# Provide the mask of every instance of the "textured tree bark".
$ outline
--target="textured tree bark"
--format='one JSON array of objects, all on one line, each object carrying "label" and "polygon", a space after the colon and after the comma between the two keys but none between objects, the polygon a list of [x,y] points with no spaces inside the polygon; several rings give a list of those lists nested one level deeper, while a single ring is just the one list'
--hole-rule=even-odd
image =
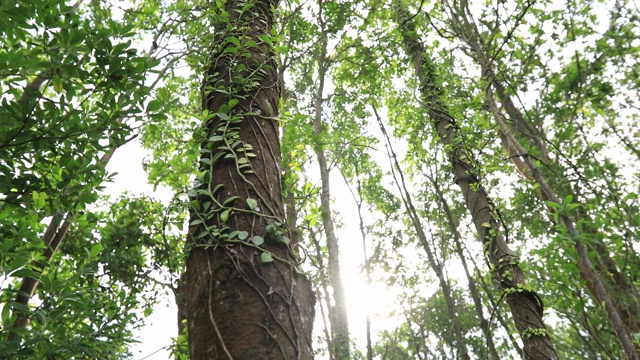
[{"label": "textured tree bark", "polygon": [[455,181],[460,188],[475,226],[485,247],[485,253],[493,267],[496,279],[503,291],[524,346],[524,359],[558,359],[557,354],[542,320],[543,304],[537,293],[527,288],[524,275],[519,266],[516,256],[509,248],[501,232],[501,225],[499,221],[499,215],[476,174],[477,163],[458,135],[456,121],[449,114],[441,98],[442,92],[437,84],[432,63],[411,24],[401,1],[395,1],[396,18],[401,28],[406,50],[413,65],[420,83],[420,90],[433,127],[439,136],[453,167],[452,171]]},{"label": "textured tree bark", "polygon": [[202,143],[201,169],[203,174],[192,198],[191,219],[186,269],[188,341],[191,360],[229,359],[240,360],[271,359],[288,359],[305,360],[313,358],[311,333],[314,319],[314,298],[309,281],[296,271],[297,259],[290,246],[275,231],[281,231],[291,237],[286,225],[281,180],[281,156],[277,121],[280,91],[273,48],[270,39],[277,1],[227,1],[215,20],[224,24],[217,28],[210,61],[204,80],[203,109],[216,116],[205,121],[205,136]]}]

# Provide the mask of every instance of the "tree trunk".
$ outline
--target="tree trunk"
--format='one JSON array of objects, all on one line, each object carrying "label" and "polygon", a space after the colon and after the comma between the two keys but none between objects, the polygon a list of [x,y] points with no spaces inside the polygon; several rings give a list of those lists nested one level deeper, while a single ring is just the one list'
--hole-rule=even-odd
[{"label": "tree trunk", "polygon": [[[547,164],[551,164],[542,129],[536,129],[515,105],[509,93],[496,74],[494,69],[492,57],[488,55],[489,51],[483,44],[483,36],[468,18],[464,9],[458,9],[455,25],[463,40],[472,50],[474,60],[478,63],[488,84],[487,95],[487,103],[494,118],[500,127],[503,146],[521,174],[539,185],[539,194],[544,201],[562,204],[557,193],[552,188],[546,178],[534,163],[529,149],[525,149],[521,142],[514,133],[532,145],[533,154]],[[588,290],[596,302],[603,305],[615,332],[627,356],[631,359],[640,359],[640,351],[631,338],[631,333],[638,329],[636,306],[638,302],[633,293],[632,287],[624,276],[617,276],[619,272],[613,260],[609,258],[609,252],[603,244],[597,246],[599,251],[596,255],[600,260],[596,265],[603,274],[599,274],[588,255],[588,241],[584,241],[580,233],[596,234],[597,230],[591,226],[584,226],[580,229],[576,229],[576,221],[566,213],[558,215],[558,223],[565,228],[578,254],[578,265],[581,277],[586,281]],[[605,286],[605,281],[611,284],[613,289],[629,298],[619,302]],[[512,123],[515,131],[509,129],[501,113],[503,107]],[[597,63],[603,61],[602,57],[597,57],[583,76],[597,68]],[[499,109],[493,90],[503,106]],[[561,174],[560,181],[567,182],[567,178]],[[554,214],[555,209],[549,209],[550,216]]]},{"label": "tree trunk", "polygon": [[433,178],[429,178],[432,184],[439,202],[446,216],[454,243],[454,247],[463,267],[468,283],[469,289],[480,324],[480,327],[487,341],[487,352],[486,359],[499,360],[500,358],[495,347],[490,327],[490,323],[485,318],[479,293],[474,280],[468,269],[467,263],[463,251],[461,237],[458,231],[458,224],[454,217],[447,201],[437,180]]},{"label": "tree trunk", "polygon": [[216,34],[203,86],[203,110],[205,117],[200,164],[201,174],[196,188],[189,193],[191,200],[191,218],[186,261],[187,315],[190,358],[194,360],[225,359],[243,360],[264,359],[313,359],[311,334],[314,318],[314,297],[308,280],[299,273],[298,260],[289,243],[290,234],[286,226],[281,183],[281,156],[277,122],[280,91],[271,36],[276,1],[229,1],[223,3],[214,21]]},{"label": "tree trunk", "polygon": [[458,313],[452,294],[450,284],[443,271],[444,263],[437,259],[428,241],[417,210],[414,206],[411,197],[404,180],[404,175],[394,150],[393,149],[388,135],[380,117],[375,107],[374,112],[386,142],[387,149],[392,157],[392,165],[398,173],[397,178],[394,171],[392,170],[395,182],[412,224],[416,233],[416,237],[426,253],[429,265],[436,275],[446,303],[447,309],[447,314],[455,340],[455,344],[451,344],[456,348],[458,359],[466,360],[470,359],[465,339],[465,332],[462,328],[457,315]]},{"label": "tree trunk", "polygon": [[524,275],[519,266],[517,258],[502,235],[500,217],[498,213],[476,174],[478,164],[459,137],[456,121],[449,114],[445,105],[442,101],[442,90],[437,86],[433,65],[424,48],[417,38],[417,34],[413,28],[400,0],[395,2],[397,20],[401,28],[406,50],[417,74],[420,84],[420,90],[431,120],[431,124],[444,146],[446,154],[451,162],[455,182],[460,188],[476,229],[484,245],[485,253],[494,269],[495,277],[501,288],[523,342],[524,359],[558,359],[542,319],[543,313],[543,303],[537,293],[527,287]]},{"label": "tree trunk", "polygon": [[[560,213],[558,217],[559,221],[564,225],[570,238],[573,240],[573,244],[578,254],[578,265],[581,275],[587,283],[587,287],[597,302],[603,306],[608,316],[613,329],[625,352],[629,359],[634,360],[640,359],[640,355],[635,345],[632,340],[624,321],[620,314],[618,306],[609,293],[595,269],[572,219],[564,213]],[[487,102],[492,113],[502,131],[516,147],[519,153],[523,154],[522,158],[530,171],[533,178],[540,187],[542,193],[545,199],[558,205],[561,206],[562,202],[553,191],[531,159],[526,153],[524,149],[509,130],[501,115],[494,98],[491,90],[487,90]]]},{"label": "tree trunk", "polygon": [[[330,172],[323,146],[320,140],[315,145],[315,150],[321,177],[321,190],[320,194],[321,204],[321,215],[325,234],[327,242],[329,270],[329,277],[332,289],[335,306],[329,312],[332,334],[332,342],[334,349],[334,355],[337,360],[350,360],[350,345],[346,299],[341,278],[341,271],[339,257],[339,247],[332,216],[331,205]],[[318,2],[319,10],[318,20],[320,27],[320,52],[317,59],[318,69],[318,86],[315,100],[314,135],[321,139],[323,133],[322,112],[324,84],[328,63],[326,58],[328,41],[326,28],[322,13],[323,5],[322,0]]]}]

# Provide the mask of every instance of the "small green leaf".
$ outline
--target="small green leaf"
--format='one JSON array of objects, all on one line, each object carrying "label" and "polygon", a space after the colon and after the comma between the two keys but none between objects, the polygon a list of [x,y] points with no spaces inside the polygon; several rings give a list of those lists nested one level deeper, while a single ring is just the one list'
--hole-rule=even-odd
[{"label": "small green leaf", "polygon": [[485,222],[481,225],[484,227],[491,228],[491,224],[489,222]]},{"label": "small green leaf", "polygon": [[97,256],[98,253],[104,249],[104,247],[100,244],[96,244],[92,246],[89,252],[91,257],[93,258],[93,257]]},{"label": "small green leaf", "polygon": [[6,303],[3,307],[1,315],[3,327],[7,328],[8,327],[12,325],[11,307],[7,304]]},{"label": "small green leaf", "polygon": [[151,101],[147,104],[146,112],[155,112],[159,110],[162,107],[163,103],[159,100],[155,99]]},{"label": "small green leaf", "polygon": [[57,75],[53,77],[53,84],[54,90],[56,93],[60,93],[63,89],[63,84],[62,77],[58,75]]},{"label": "small green leaf", "polygon": [[166,87],[163,87],[159,89],[159,95],[162,100],[166,102],[167,101],[169,100],[169,92]]},{"label": "small green leaf", "polygon": [[230,209],[227,209],[223,211],[220,216],[220,219],[222,223],[226,223],[229,217],[230,211]]},{"label": "small green leaf", "polygon": [[258,204],[256,200],[251,198],[247,198],[246,201],[249,208],[253,211],[256,209]]},{"label": "small green leaf", "polygon": [[277,238],[278,242],[279,242],[285,245],[289,245],[290,241],[291,240],[287,237],[282,236],[278,236]]},{"label": "small green leaf", "polygon": [[259,38],[266,43],[270,45],[272,45],[272,41],[271,37],[265,34],[261,34],[263,35],[259,35]]},{"label": "small green leaf", "polygon": [[564,203],[565,205],[571,203],[571,202],[573,198],[573,196],[571,195],[567,195],[565,199],[564,198]]},{"label": "small green leaf", "polygon": [[40,209],[44,208],[46,204],[46,200],[48,199],[48,195],[46,193],[42,192],[32,191],[32,196],[34,203],[35,208]]},{"label": "small green leaf", "polygon": [[240,198],[239,196],[232,196],[228,198],[224,201],[223,205],[225,205],[225,206]]},{"label": "small green leaf", "polygon": [[545,204],[550,207],[558,209],[562,208],[562,205],[554,202],[552,201],[545,201]]},{"label": "small green leaf", "polygon": [[223,184],[217,184],[212,191],[211,194],[214,194],[224,186]]},{"label": "small green leaf", "polygon": [[238,234],[238,239],[241,240],[246,240],[248,237],[248,232],[246,231],[239,231]]},{"label": "small green leaf", "polygon": [[263,252],[261,255],[261,262],[264,263],[268,263],[273,261],[273,257],[271,253],[269,252]]},{"label": "small green leaf", "polygon": [[255,236],[252,238],[252,242],[257,246],[261,246],[264,242],[264,238],[260,236]]},{"label": "small green leaf", "polygon": [[203,223],[203,221],[201,219],[197,219],[193,221],[190,224],[190,226],[195,226]]}]

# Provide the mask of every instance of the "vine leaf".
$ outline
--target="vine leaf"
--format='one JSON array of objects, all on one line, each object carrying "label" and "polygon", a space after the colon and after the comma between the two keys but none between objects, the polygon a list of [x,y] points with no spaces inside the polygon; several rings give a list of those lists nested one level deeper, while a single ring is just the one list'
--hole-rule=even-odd
[{"label": "vine leaf", "polygon": [[230,211],[230,209],[227,209],[223,211],[220,216],[220,219],[222,223],[226,223],[229,217]]},{"label": "vine leaf", "polygon": [[253,211],[257,210],[256,209],[258,204],[256,200],[251,198],[247,198],[246,201],[249,208]]},{"label": "vine leaf", "polygon": [[264,238],[261,236],[255,236],[252,238],[252,242],[257,246],[261,246],[264,242]]},{"label": "vine leaf", "polygon": [[232,196],[228,198],[224,201],[223,205],[227,205],[240,198],[239,196]]},{"label": "vine leaf", "polygon": [[268,263],[273,261],[273,257],[271,253],[269,252],[263,252],[261,255],[261,262],[264,263]]}]

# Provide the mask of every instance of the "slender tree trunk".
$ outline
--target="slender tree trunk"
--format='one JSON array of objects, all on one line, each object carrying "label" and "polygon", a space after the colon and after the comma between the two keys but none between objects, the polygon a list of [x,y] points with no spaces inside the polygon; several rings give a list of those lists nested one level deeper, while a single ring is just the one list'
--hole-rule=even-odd
[{"label": "slender tree trunk", "polygon": [[[334,352],[333,337],[330,333],[331,327],[331,317],[333,313],[330,294],[328,290],[328,281],[326,275],[328,271],[323,260],[324,257],[322,247],[314,230],[310,228],[309,230],[311,239],[314,245],[316,251],[317,267],[319,269],[321,280],[316,292],[317,296],[321,299],[319,303],[323,322],[323,330],[327,347],[327,351],[329,356],[329,360],[335,360]],[[326,314],[325,313],[323,304],[325,304],[327,309]],[[328,318],[329,323],[326,322]]]},{"label": "slender tree trunk", "polygon": [[[595,270],[587,251],[575,226],[573,221],[565,214],[562,213],[557,216],[566,229],[569,236],[574,241],[574,246],[578,254],[578,263],[581,275],[587,281],[587,287],[599,304],[603,305],[608,315],[614,331],[620,342],[628,358],[632,360],[640,359],[640,356],[630,336],[618,309],[618,305],[613,299]],[[540,185],[540,188],[546,200],[562,206],[562,203],[542,176],[529,156],[524,155],[526,152],[507,127],[500,113],[490,89],[488,92],[488,104],[494,116],[502,131],[514,145],[520,154],[523,154],[523,159],[536,183]]]},{"label": "slender tree trunk", "polygon": [[290,235],[286,226],[281,181],[281,158],[277,119],[279,110],[280,85],[278,81],[273,46],[265,37],[270,38],[277,1],[258,1],[224,1],[216,21],[216,36],[203,86],[204,135],[202,139],[201,174],[198,185],[189,194],[192,200],[190,229],[187,250],[186,270],[188,337],[191,360],[218,359],[250,360],[257,359],[313,359],[311,334],[314,318],[314,298],[309,281],[299,273],[297,256],[290,248]]},{"label": "slender tree trunk", "polygon": [[[357,197],[352,189],[346,176],[342,173],[344,181],[351,193],[357,208],[359,229],[362,241],[363,256],[366,280],[367,280],[367,285],[371,286],[371,271],[370,260],[367,254],[367,231],[365,230],[364,219],[362,212],[362,207],[363,203],[362,196],[362,185],[360,179],[358,163],[353,163],[354,167]],[[371,333],[371,321],[369,312],[367,312],[365,321],[366,331],[366,356],[367,360],[373,360],[373,353]]]},{"label": "slender tree trunk", "polygon": [[417,34],[404,10],[401,1],[396,1],[395,8],[398,22],[401,27],[406,49],[419,79],[422,96],[429,113],[431,124],[445,147],[445,151],[453,167],[452,171],[456,182],[460,189],[491,264],[497,281],[504,292],[504,296],[510,308],[516,327],[522,338],[525,359],[558,359],[542,319],[543,313],[543,303],[538,294],[527,287],[524,275],[512,250],[510,250],[501,231],[500,216],[481,184],[479,178],[476,174],[478,164],[458,136],[456,121],[449,114],[445,105],[442,101],[442,91],[437,85],[431,60],[422,45],[417,38]]},{"label": "slender tree trunk", "polygon": [[[449,283],[443,272],[443,263],[436,259],[427,238],[418,213],[414,206],[410,195],[405,183],[403,173],[391,144],[388,134],[376,109],[374,107],[374,112],[384,137],[393,162],[392,167],[396,169],[393,171],[395,183],[396,183],[407,212],[415,231],[419,242],[427,254],[427,259],[430,266],[438,278],[440,287],[442,290],[447,308],[447,313],[453,334],[456,341],[456,351],[459,359],[470,360],[463,330],[458,319],[456,308]],[[397,171],[398,177],[395,176]]]},{"label": "slender tree trunk", "polygon": [[480,327],[485,337],[487,344],[487,348],[488,358],[492,360],[499,360],[500,358],[495,347],[489,323],[484,316],[481,300],[475,282],[468,269],[467,263],[462,248],[462,244],[458,230],[458,224],[454,218],[448,203],[443,194],[439,184],[436,179],[430,178],[432,184],[438,199],[446,216],[454,242],[454,247],[463,267],[468,283],[469,290],[473,301],[476,312],[480,321]]},{"label": "slender tree trunk", "polygon": [[[539,191],[542,200],[561,204],[558,196],[533,162],[531,155],[536,156],[547,164],[551,164],[542,130],[535,128],[515,105],[509,93],[495,73],[491,58],[482,43],[482,36],[476,27],[468,19],[466,15],[468,9],[455,9],[457,18],[454,22],[458,32],[462,34],[461,38],[472,50],[474,60],[478,62],[490,87],[487,91],[487,104],[500,127],[502,143],[505,149],[522,175],[534,181],[540,186]],[[639,329],[637,308],[638,303],[633,286],[629,284],[626,277],[620,275],[616,265],[609,256],[609,252],[603,244],[596,246],[600,250],[597,254],[599,260],[595,268],[588,254],[588,242],[584,242],[576,228],[576,223],[568,214],[559,214],[559,222],[566,230],[573,242],[579,258],[578,264],[581,276],[587,283],[587,287],[597,304],[603,304],[615,332],[627,356],[631,359],[640,359],[638,347],[633,344],[629,331],[635,332]],[[534,155],[527,151],[506,124],[495,101],[491,87],[493,87],[497,96],[513,124],[515,131],[533,145]],[[613,281],[605,280],[611,284],[613,289],[633,299],[629,301],[618,301],[617,297],[612,297],[602,278],[609,278]],[[580,232],[595,234],[598,230],[588,226]],[[589,72],[596,68],[596,63],[603,61],[601,57],[597,57],[589,68]],[[549,209],[552,216],[556,210]],[[600,270],[601,274],[597,273],[596,268]],[[621,317],[620,312],[626,315]]]},{"label": "slender tree trunk", "polygon": [[[320,193],[321,205],[321,215],[327,243],[329,268],[329,274],[335,305],[329,315],[331,323],[334,350],[334,354],[337,360],[350,360],[350,345],[346,299],[342,282],[339,255],[339,247],[332,216],[331,204],[330,173],[321,139],[315,146],[315,150],[321,177],[321,189]],[[320,139],[324,132],[322,118],[323,95],[326,72],[328,68],[327,53],[327,47],[328,43],[326,25],[323,18],[323,1],[319,0],[318,4],[319,10],[318,19],[320,27],[320,52],[317,59],[318,69],[318,86],[315,99],[314,134]]]}]

